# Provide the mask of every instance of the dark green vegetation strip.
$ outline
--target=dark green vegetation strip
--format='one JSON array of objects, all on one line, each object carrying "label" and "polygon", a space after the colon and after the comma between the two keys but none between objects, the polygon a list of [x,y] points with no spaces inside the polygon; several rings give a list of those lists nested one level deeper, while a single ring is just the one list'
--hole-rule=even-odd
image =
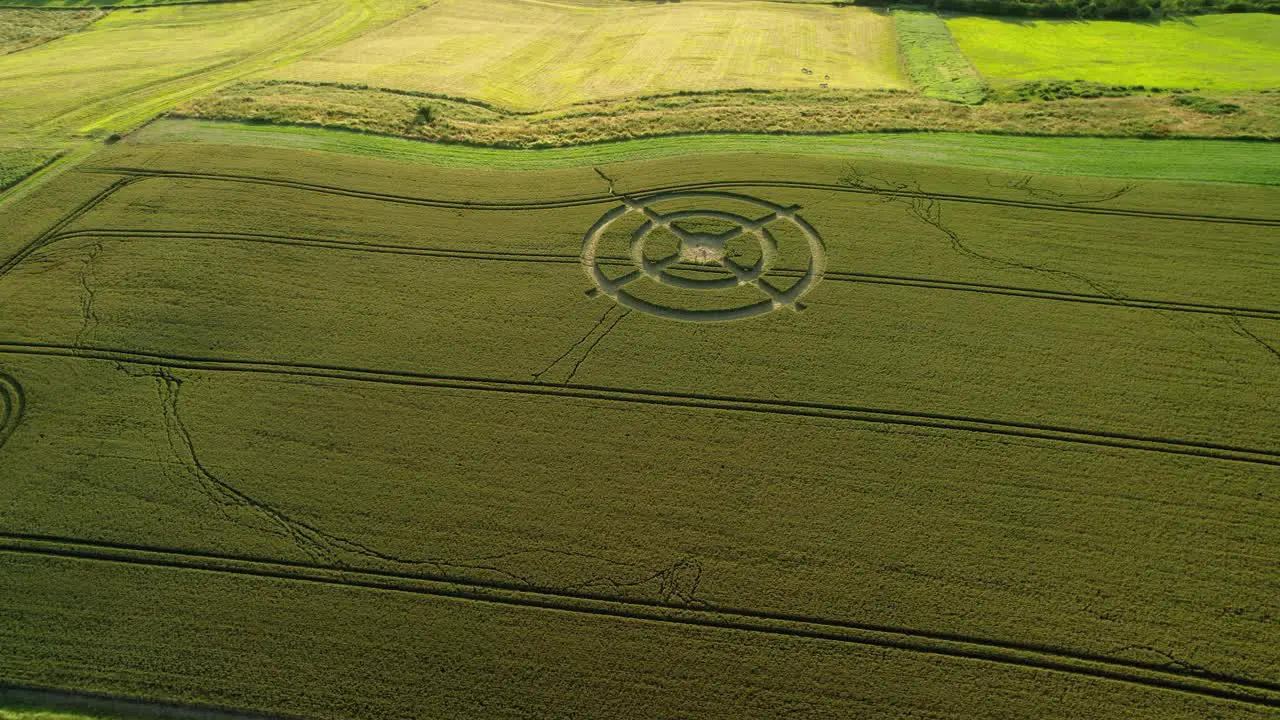
[{"label": "dark green vegetation strip", "polygon": [[[931,0],[927,3],[911,4],[935,10],[1013,18],[1026,17],[1100,19],[1143,19],[1214,13],[1280,13],[1280,4],[1272,0]],[[896,3],[892,0],[851,0],[853,5],[891,7]]]},{"label": "dark green vegetation strip", "polygon": [[49,150],[35,149],[0,149],[0,193],[16,185],[25,179],[56,160],[59,156],[58,152]]},{"label": "dark green vegetation strip", "polygon": [[157,548],[86,542],[73,539],[26,536],[0,533],[0,552],[53,556],[95,561],[246,575],[275,579],[431,595],[482,602],[657,622],[779,635],[814,640],[850,643],[1032,668],[1134,684],[1268,707],[1280,707],[1280,684],[1176,669],[1155,663],[1124,663],[1104,656],[1075,654],[1051,648],[946,634],[928,635],[909,629],[849,623],[801,615],[765,613],[711,605],[680,607],[651,602],[621,601],[605,595],[540,592],[509,583],[466,583],[440,576],[383,572],[299,563],[285,563],[263,558],[189,553]]},{"label": "dark green vegetation strip", "polygon": [[898,35],[899,52],[911,80],[926,96],[955,102],[980,103],[987,98],[988,89],[976,70],[955,42],[943,19],[935,13],[895,8],[893,14]]}]

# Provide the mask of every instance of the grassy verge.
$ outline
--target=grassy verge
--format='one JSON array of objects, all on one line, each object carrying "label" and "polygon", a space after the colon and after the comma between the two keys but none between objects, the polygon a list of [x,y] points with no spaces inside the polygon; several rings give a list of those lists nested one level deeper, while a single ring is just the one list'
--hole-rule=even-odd
[{"label": "grassy verge", "polygon": [[970,134],[926,133],[799,136],[744,135],[740,134],[665,137],[551,149],[514,150],[431,143],[376,135],[301,127],[194,120],[160,120],[131,137],[127,144],[179,142],[314,150],[445,166],[524,170],[578,167],[631,160],[703,153],[748,152],[859,157],[999,169],[1046,174],[1263,184],[1280,184],[1280,144],[1206,140],[1161,140],[993,136]]},{"label": "grassy verge", "polygon": [[935,13],[895,8],[892,12],[898,33],[899,51],[902,61],[911,80],[926,96],[963,103],[980,103],[986,98],[987,90],[981,78],[955,42],[942,18]]},{"label": "grassy verge", "polygon": [[988,103],[974,107],[897,91],[838,92],[734,92],[679,95],[577,105],[546,112],[516,114],[453,99],[347,87],[283,83],[255,83],[236,86],[192,101],[176,109],[179,116],[341,128],[443,142],[515,148],[553,147],[680,134],[715,133],[803,134],[914,131],[939,131],[1037,135],[1275,139],[1280,136],[1280,94],[1259,93],[1219,94],[1214,99],[1242,106],[1240,113],[1207,114],[1194,107],[1176,104],[1167,96],[1074,98],[1053,102]]}]

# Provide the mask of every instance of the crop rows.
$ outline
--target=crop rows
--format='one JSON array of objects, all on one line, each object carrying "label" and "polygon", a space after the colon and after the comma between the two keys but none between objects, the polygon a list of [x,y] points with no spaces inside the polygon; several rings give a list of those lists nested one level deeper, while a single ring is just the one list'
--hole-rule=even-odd
[{"label": "crop rows", "polygon": [[160,367],[262,374],[280,374],[396,385],[458,389],[510,394],[534,395],[784,415],[932,428],[1187,455],[1280,467],[1280,451],[1162,437],[974,417],[821,403],[654,391],[591,385],[542,385],[538,383],[337,366],[145,353],[122,349],[36,343],[0,342],[0,353],[95,359]]},{"label": "crop rows", "polygon": [[801,615],[770,613],[712,605],[680,606],[637,600],[621,600],[605,595],[537,590],[508,583],[465,581],[440,576],[328,566],[251,557],[186,552],[142,546],[88,542],[74,539],[0,533],[0,552],[56,556],[116,563],[257,576],[282,580],[441,596],[481,602],[617,617],[650,622],[691,625],[836,642],[845,642],[1033,668],[1134,684],[1269,707],[1280,707],[1280,684],[1152,663],[1136,662],[1042,646],[997,641],[954,634],[924,633],[912,629],[862,624]]}]

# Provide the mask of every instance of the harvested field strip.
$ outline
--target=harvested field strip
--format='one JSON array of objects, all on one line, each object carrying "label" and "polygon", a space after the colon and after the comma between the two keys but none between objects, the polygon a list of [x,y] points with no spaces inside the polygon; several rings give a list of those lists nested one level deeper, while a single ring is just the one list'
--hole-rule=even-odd
[{"label": "harvested field strip", "polygon": [[[1093,207],[949,193],[935,193],[902,189],[857,187],[846,184],[772,180],[766,181],[721,181],[677,184],[645,188],[626,193],[627,197],[641,198],[653,194],[679,191],[761,187],[823,190],[895,198],[919,198],[977,204],[1100,215],[1108,215],[1201,222],[1280,227],[1280,219]],[[335,195],[438,208],[484,210],[546,209],[576,207],[614,202],[621,196],[614,194],[601,194],[555,200],[504,203],[434,199],[355,190],[340,187],[258,176],[149,170],[141,168],[115,167],[83,167],[82,172],[123,175],[141,179],[159,177],[247,183],[291,188]]]},{"label": "harvested field strip", "polygon": [[[80,239],[104,239],[125,240],[146,238],[155,239],[244,242],[343,250],[349,251],[499,262],[530,262],[575,265],[581,264],[581,257],[575,254],[481,251],[360,242],[255,233],[218,233],[171,230],[85,229],[50,235],[38,245],[27,247],[6,263],[5,269],[11,269],[40,250],[60,241]],[[885,275],[827,270],[823,277],[828,281],[892,285],[931,289],[993,294],[1049,300],[1240,317],[1280,320],[1280,310],[1126,297],[1118,298],[1099,294],[1073,293],[1034,288],[954,281],[943,279]],[[632,267],[631,259],[619,256],[600,256],[601,263],[621,267]],[[806,272],[800,268],[774,268],[771,272],[782,276],[799,277]],[[716,273],[715,269],[697,265],[676,264],[676,268],[684,271]]]},{"label": "harvested field strip", "polygon": [[45,343],[0,342],[0,353],[53,357],[69,357],[182,369],[300,376],[396,385],[445,388],[522,395],[534,395],[614,402],[760,413],[939,429],[1173,454],[1280,467],[1280,451],[1142,435],[936,413],[893,410],[824,403],[776,400],[576,384],[549,386],[534,382],[381,370],[331,365],[316,365],[275,361],[167,355],[104,347],[82,347]]},{"label": "harvested field strip", "polygon": [[231,574],[437,596],[472,601],[614,617],[651,622],[680,624],[856,644],[1031,668],[1133,684],[1268,707],[1280,707],[1280,684],[1149,663],[1123,661],[1101,656],[957,635],[922,633],[908,629],[834,621],[828,619],[712,606],[674,606],[654,601],[620,600],[598,595],[536,590],[497,582],[462,581],[429,575],[355,569],[237,556],[185,552],[156,548],[27,535],[0,534],[0,552]]}]

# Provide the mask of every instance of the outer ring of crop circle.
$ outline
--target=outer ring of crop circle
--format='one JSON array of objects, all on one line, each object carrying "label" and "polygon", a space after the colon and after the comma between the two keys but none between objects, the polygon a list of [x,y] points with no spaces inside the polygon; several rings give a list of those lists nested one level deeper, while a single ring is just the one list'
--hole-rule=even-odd
[{"label": "outer ring of crop circle", "polygon": [[[584,271],[597,287],[592,292],[601,292],[626,308],[671,319],[694,322],[714,322],[749,318],[773,312],[784,307],[799,308],[798,300],[812,290],[825,272],[826,258],[825,245],[814,227],[797,214],[798,207],[787,207],[751,196],[721,191],[683,190],[652,194],[638,199],[624,198],[622,203],[603,214],[588,230],[584,237],[581,261]],[[605,229],[615,221],[632,212],[640,211],[647,216],[646,224],[652,221],[654,213],[648,210],[650,205],[660,201],[689,198],[730,200],[756,205],[769,210],[770,214],[750,223],[760,228],[778,219],[784,219],[794,224],[804,235],[810,251],[808,268],[799,280],[784,291],[772,291],[769,299],[739,307],[719,310],[690,310],[651,303],[628,293],[622,286],[649,273],[642,267],[617,278],[610,278],[605,275],[596,257],[598,243]],[[741,217],[719,211],[681,211],[704,215],[721,215]],[[733,286],[743,284],[734,279]]]}]

